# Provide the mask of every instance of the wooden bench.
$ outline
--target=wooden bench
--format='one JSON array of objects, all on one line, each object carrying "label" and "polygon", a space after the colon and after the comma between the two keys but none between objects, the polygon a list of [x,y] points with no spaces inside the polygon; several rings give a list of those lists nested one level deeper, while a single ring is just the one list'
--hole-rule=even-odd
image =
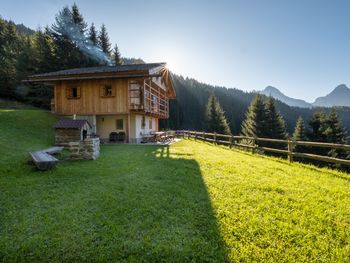
[{"label": "wooden bench", "polygon": [[40,150],[40,151],[51,155],[54,154],[61,152],[64,148],[65,147],[55,146],[54,147],[46,148],[48,149]]},{"label": "wooden bench", "polygon": [[43,171],[46,170],[47,170],[53,167],[57,164],[59,160],[52,156],[51,154],[54,154],[62,151],[63,149],[63,147],[52,147],[39,151],[31,152],[29,153],[34,163],[38,169]]}]

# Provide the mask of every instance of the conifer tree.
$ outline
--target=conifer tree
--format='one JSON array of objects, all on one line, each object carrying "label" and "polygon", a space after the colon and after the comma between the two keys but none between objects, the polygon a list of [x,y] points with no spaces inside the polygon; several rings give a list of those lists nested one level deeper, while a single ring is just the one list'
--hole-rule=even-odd
[{"label": "conifer tree", "polygon": [[98,41],[100,48],[101,46],[102,51],[108,55],[110,55],[111,51],[111,46],[108,34],[106,28],[104,24],[102,24],[100,32],[98,37]]},{"label": "conifer tree", "polygon": [[293,139],[299,141],[306,141],[307,139],[306,133],[306,129],[304,121],[302,117],[299,117],[296,123],[293,135]]},{"label": "conifer tree", "polygon": [[[324,131],[324,135],[326,139],[327,142],[331,143],[342,144],[346,144],[348,140],[347,136],[347,132],[345,128],[344,128],[335,108],[332,108],[325,121],[326,123],[326,127]],[[344,158],[349,154],[345,151],[341,149],[331,149],[328,153],[329,156],[339,158]]]},{"label": "conifer tree", "polygon": [[6,22],[0,18],[0,97],[14,98],[15,96],[14,86],[16,85],[16,67],[17,57],[21,50],[21,40],[19,36],[16,31],[15,24],[8,22]]},{"label": "conifer tree", "polygon": [[97,45],[98,44],[97,33],[94,23],[92,23],[89,30],[88,36],[91,41],[94,45]]},{"label": "conifer tree", "polygon": [[315,112],[309,122],[309,125],[311,129],[308,136],[311,141],[320,142],[326,142],[327,140],[325,136],[326,122],[326,114],[325,116],[324,112]]},{"label": "conifer tree", "polygon": [[267,116],[264,102],[263,98],[259,93],[252,101],[246,113],[246,119],[243,121],[242,126],[242,135],[250,137],[266,137],[268,133],[267,130]]},{"label": "conifer tree", "polygon": [[340,144],[344,144],[347,143],[347,132],[343,126],[335,108],[332,108],[329,114],[326,119],[326,128],[324,132],[327,142]]},{"label": "conifer tree", "polygon": [[[305,128],[305,123],[302,117],[300,116],[297,121],[295,126],[293,136],[293,140],[300,141],[306,141],[308,140],[307,135],[306,126]],[[305,152],[309,152],[310,150],[309,148],[305,146],[304,146],[299,145],[295,146],[295,151],[298,152],[304,153]]]},{"label": "conifer tree", "polygon": [[[308,132],[308,137],[310,141],[319,142],[327,142],[327,139],[325,134],[326,126],[326,116],[324,112],[319,112],[319,111],[314,113],[309,122],[310,129]],[[314,147],[313,147],[309,149],[312,153],[322,155],[327,155],[328,151],[326,148]],[[322,163],[315,161],[313,162],[317,164],[322,164]]]},{"label": "conifer tree", "polygon": [[122,60],[120,52],[118,47],[117,44],[116,44],[113,50],[113,56],[114,64],[116,65],[120,65],[122,64]]},{"label": "conifer tree", "polygon": [[79,10],[79,9],[75,2],[72,7],[71,13],[72,15],[72,20],[75,25],[78,26],[82,34],[83,33],[85,32],[87,27],[87,23],[85,22],[83,17]]},{"label": "conifer tree", "polygon": [[267,138],[280,139],[286,139],[287,135],[286,129],[285,122],[283,118],[279,112],[277,110],[275,106],[274,100],[270,95],[267,100],[265,104],[266,116],[267,134],[266,135]]},{"label": "conifer tree", "polygon": [[209,98],[208,100],[206,114],[207,126],[207,130],[210,132],[214,132],[222,134],[231,134],[231,131],[228,124],[222,108],[217,98],[212,94]]}]

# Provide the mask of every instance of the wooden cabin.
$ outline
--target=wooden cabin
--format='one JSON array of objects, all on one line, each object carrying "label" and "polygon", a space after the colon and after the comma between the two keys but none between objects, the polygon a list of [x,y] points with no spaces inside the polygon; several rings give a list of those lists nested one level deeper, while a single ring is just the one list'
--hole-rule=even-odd
[{"label": "wooden cabin", "polygon": [[32,83],[42,83],[54,85],[54,97],[51,103],[52,112],[63,117],[82,119],[86,120],[92,125],[92,132],[96,134],[103,140],[109,141],[111,133],[124,133],[126,136],[125,141],[133,143],[137,143],[141,142],[143,135],[149,134],[158,130],[158,123],[159,119],[165,119],[169,117],[169,99],[174,99],[176,95],[174,89],[170,72],[167,69],[165,63],[153,63],[149,64],[140,64],[113,66],[107,66],[72,69],[30,76],[28,81]]}]

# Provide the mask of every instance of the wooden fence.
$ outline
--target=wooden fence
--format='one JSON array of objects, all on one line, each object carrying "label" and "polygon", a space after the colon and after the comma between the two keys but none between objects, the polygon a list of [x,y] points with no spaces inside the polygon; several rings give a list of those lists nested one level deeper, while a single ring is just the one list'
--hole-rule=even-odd
[{"label": "wooden fence", "polygon": [[[289,161],[293,163],[293,157],[310,159],[315,160],[339,164],[346,165],[350,165],[350,160],[343,159],[320,155],[310,153],[306,153],[296,152],[295,149],[296,146],[301,146],[316,147],[334,149],[342,149],[350,152],[350,145],[342,144],[327,143],[304,141],[287,140],[264,138],[241,136],[226,135],[222,134],[201,132],[195,131],[178,131],[177,134],[181,136],[191,138],[212,142],[218,144],[228,145],[230,147],[239,147],[247,149],[251,149],[253,153],[258,151],[278,153],[284,155],[286,155]],[[286,144],[286,149],[281,149],[259,146],[256,142],[266,142],[282,144]],[[248,144],[243,142],[251,142]]]}]

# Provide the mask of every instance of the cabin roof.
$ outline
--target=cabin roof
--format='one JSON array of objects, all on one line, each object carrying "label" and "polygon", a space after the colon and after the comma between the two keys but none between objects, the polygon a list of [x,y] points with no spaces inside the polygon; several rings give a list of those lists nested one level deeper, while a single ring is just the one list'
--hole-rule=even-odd
[{"label": "cabin roof", "polygon": [[88,67],[80,68],[76,68],[40,74],[32,75],[28,77],[28,79],[22,82],[36,83],[40,83],[53,84],[58,81],[71,80],[105,79],[126,78],[143,78],[157,76],[163,76],[167,86],[169,87],[169,98],[175,98],[176,96],[175,89],[174,89],[172,77],[170,71],[166,67],[166,63],[162,62],[163,63],[155,63],[133,64],[128,65],[108,66]]},{"label": "cabin roof", "polygon": [[91,127],[90,123],[86,120],[82,120],[66,119],[60,119],[58,122],[53,125],[53,128],[71,129],[80,129],[86,124],[87,124]]},{"label": "cabin roof", "polygon": [[89,67],[69,69],[46,73],[33,75],[29,76],[29,79],[38,79],[50,77],[61,77],[73,75],[97,74],[102,73],[125,73],[142,72],[147,74],[152,74],[152,70],[159,68],[160,69],[165,67],[167,63],[148,63],[146,64],[132,64],[128,65],[108,66]]}]

